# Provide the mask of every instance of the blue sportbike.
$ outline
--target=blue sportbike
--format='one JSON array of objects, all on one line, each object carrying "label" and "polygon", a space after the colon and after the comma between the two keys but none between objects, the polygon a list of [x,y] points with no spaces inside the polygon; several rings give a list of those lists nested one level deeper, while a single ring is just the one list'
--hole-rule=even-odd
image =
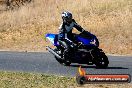
[{"label": "blue sportbike", "polygon": [[[61,43],[57,42],[59,41],[58,38],[58,34],[49,34],[51,33],[46,34],[46,39],[47,39],[57,48],[53,49],[51,47],[47,46],[46,47],[47,50],[54,55],[55,59],[61,64],[68,66],[72,63],[85,64],[90,65],[94,65],[95,63],[96,67],[103,68],[109,67],[108,66],[109,62],[108,58],[105,54],[102,49],[99,48],[99,42],[96,36],[88,32],[87,34],[79,33],[81,34],[74,34],[74,38],[75,42],[74,43],[70,41],[70,40],[66,38],[65,40],[69,42],[68,44],[70,45],[71,49],[72,50],[70,50],[68,55],[64,55],[66,54],[64,53],[65,49],[61,44]],[[65,59],[65,58],[69,58],[70,59]]]}]

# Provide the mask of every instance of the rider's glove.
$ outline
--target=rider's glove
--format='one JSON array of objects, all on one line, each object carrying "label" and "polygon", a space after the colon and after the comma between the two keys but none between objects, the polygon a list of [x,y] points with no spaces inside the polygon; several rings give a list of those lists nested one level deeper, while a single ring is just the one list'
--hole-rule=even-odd
[{"label": "rider's glove", "polygon": [[93,38],[93,34],[91,34],[91,33],[87,31],[83,31],[82,34],[88,38]]}]

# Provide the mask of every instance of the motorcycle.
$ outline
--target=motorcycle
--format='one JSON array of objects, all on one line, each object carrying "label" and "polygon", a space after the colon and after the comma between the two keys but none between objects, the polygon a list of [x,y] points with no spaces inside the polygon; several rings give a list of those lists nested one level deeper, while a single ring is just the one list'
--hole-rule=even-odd
[{"label": "motorcycle", "polygon": [[[61,64],[65,65],[66,66],[70,66],[71,63],[85,64],[90,65],[94,65],[95,63],[96,67],[103,68],[107,68],[109,63],[108,57],[105,54],[103,50],[99,48],[99,42],[96,36],[88,32],[87,34],[79,33],[81,34],[74,34],[75,37],[74,38],[76,43],[74,43],[68,39],[66,38],[65,40],[69,42],[70,47],[72,47],[72,49],[70,50],[68,55],[67,55],[64,53],[65,49],[61,44],[58,39],[58,34],[52,34],[50,33],[46,34],[46,39],[47,39],[57,48],[53,49],[51,47],[47,46],[46,47],[47,50],[54,55],[55,59]],[[68,58],[70,59],[65,59]]]}]

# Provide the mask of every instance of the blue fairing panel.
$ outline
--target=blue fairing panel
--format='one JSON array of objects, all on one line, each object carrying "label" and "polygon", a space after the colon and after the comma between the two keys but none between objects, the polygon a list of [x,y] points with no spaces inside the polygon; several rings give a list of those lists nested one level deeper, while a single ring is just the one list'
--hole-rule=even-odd
[{"label": "blue fairing panel", "polygon": [[78,41],[83,43],[85,45],[92,45],[90,44],[91,40],[86,38],[83,38],[79,36],[77,38]]},{"label": "blue fairing panel", "polygon": [[96,46],[93,44],[91,44],[91,41],[92,43],[95,38],[94,36],[92,39],[86,38],[80,37],[82,36],[77,36],[76,39],[78,42],[82,42],[84,46],[85,45],[91,47]]},{"label": "blue fairing panel", "polygon": [[88,45],[90,45],[90,42],[91,40],[85,38],[79,37],[77,37],[80,42],[83,42],[83,44]]},{"label": "blue fairing panel", "polygon": [[58,40],[57,34],[46,34],[46,38],[53,44],[56,46],[58,45],[57,39]]},{"label": "blue fairing panel", "polygon": [[[80,36],[76,36],[76,40],[79,42],[82,42],[83,44],[84,45],[91,46],[91,47],[96,45],[90,43],[96,38],[95,36],[91,39],[82,37]],[[59,46],[58,41],[58,34],[52,34],[48,33],[50,34],[46,34],[46,38],[55,46]]]}]

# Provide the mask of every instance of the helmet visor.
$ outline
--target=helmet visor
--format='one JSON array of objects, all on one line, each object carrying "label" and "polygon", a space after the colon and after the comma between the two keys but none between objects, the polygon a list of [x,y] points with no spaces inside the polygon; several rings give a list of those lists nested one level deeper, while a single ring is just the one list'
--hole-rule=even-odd
[{"label": "helmet visor", "polygon": [[72,17],[67,17],[64,19],[68,22],[72,22]]}]

